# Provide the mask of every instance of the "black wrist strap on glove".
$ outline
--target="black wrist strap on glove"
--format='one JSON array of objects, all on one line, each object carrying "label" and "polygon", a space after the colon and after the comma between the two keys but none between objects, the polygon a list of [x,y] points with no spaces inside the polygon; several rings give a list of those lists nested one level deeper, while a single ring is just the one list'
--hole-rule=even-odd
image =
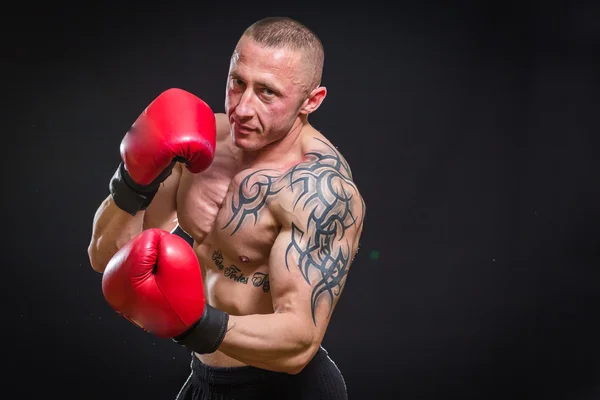
[{"label": "black wrist strap on glove", "polygon": [[138,211],[146,209],[150,204],[158,190],[161,184],[171,173],[176,161],[175,159],[155,180],[148,185],[139,185],[134,181],[126,170],[123,162],[120,163],[109,184],[109,191],[112,196],[114,203],[121,209],[134,216]]},{"label": "black wrist strap on glove", "polygon": [[224,339],[228,324],[229,314],[226,313],[206,304],[202,318],[192,327],[182,334],[172,339],[175,342],[188,348],[196,353],[203,354],[212,353],[216,351]]}]

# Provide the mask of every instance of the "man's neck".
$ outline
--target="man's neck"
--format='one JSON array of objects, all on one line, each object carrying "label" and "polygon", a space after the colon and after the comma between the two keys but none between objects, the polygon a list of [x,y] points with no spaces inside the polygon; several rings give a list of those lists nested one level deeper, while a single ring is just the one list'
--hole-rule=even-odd
[{"label": "man's neck", "polygon": [[256,151],[242,151],[240,159],[241,164],[246,167],[260,163],[268,164],[273,163],[284,163],[288,160],[302,158],[301,148],[299,144],[303,131],[310,126],[306,120],[298,119],[291,128],[290,132],[281,139],[268,145],[261,149]]}]

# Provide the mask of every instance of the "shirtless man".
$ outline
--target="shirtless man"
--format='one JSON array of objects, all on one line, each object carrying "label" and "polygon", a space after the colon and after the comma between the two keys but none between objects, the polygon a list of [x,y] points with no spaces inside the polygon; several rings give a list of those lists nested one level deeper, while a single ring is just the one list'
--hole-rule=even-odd
[{"label": "shirtless man", "polygon": [[103,292],[110,305],[127,319],[152,334],[169,338],[192,351],[191,374],[179,393],[177,399],[347,399],[344,378],[321,345],[333,311],[341,295],[362,232],[365,206],[346,161],[333,145],[308,122],[308,116],[319,108],[326,95],[326,88],[320,85],[324,56],[320,39],[303,24],[288,18],[266,18],[251,25],[240,37],[231,59],[227,83],[224,114],[214,112],[201,100],[185,90],[169,89],[158,96],[139,117],[124,137],[120,148],[123,161],[110,181],[110,193],[95,213],[88,252],[93,269],[103,274]]}]

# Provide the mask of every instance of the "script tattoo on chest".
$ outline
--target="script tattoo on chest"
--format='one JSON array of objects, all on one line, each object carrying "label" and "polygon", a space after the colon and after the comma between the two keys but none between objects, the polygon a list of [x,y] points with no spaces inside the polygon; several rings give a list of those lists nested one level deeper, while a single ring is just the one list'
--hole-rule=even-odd
[{"label": "script tattoo on chest", "polygon": [[255,273],[254,273],[252,278],[252,282],[255,287],[262,287],[263,292],[268,292],[270,289],[269,275],[261,272],[257,272]]},{"label": "script tattoo on chest", "polygon": [[[241,269],[233,264],[227,267],[223,264],[224,258],[220,250],[215,250],[212,254],[212,259],[215,263],[218,269],[222,271],[225,277],[241,284],[248,284],[249,279],[241,270]],[[269,275],[261,272],[255,272],[252,276],[251,281],[254,287],[261,287],[264,292],[269,292],[270,288],[269,279]]]}]

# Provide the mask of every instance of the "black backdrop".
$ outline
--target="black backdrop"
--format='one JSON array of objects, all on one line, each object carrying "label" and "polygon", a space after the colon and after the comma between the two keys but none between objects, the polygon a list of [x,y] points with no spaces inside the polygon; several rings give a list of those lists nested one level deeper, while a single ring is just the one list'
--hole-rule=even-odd
[{"label": "black backdrop", "polygon": [[182,87],[204,98],[216,111],[222,111],[229,56],[244,27],[267,15],[287,15],[299,19],[320,34],[327,52],[324,82],[330,93],[312,121],[347,157],[368,207],[362,245],[324,343],[345,376],[352,400],[389,398],[414,399],[600,399],[600,371],[598,338],[600,183],[598,148],[599,66],[600,8],[589,0],[560,5],[528,2],[399,3],[385,7],[374,2],[340,5],[265,2],[258,3],[184,4],[18,4],[20,13],[6,11],[3,30],[4,130],[3,149],[5,234],[2,295],[6,310],[2,332],[7,388],[14,386],[28,399],[54,393],[64,399],[173,399],[188,373],[189,354],[170,342],[153,339],[116,315],[105,303],[99,287],[101,276],[92,270],[86,255],[93,214],[107,192],[107,183],[119,160],[118,145],[127,128],[150,100],[167,87]]}]

